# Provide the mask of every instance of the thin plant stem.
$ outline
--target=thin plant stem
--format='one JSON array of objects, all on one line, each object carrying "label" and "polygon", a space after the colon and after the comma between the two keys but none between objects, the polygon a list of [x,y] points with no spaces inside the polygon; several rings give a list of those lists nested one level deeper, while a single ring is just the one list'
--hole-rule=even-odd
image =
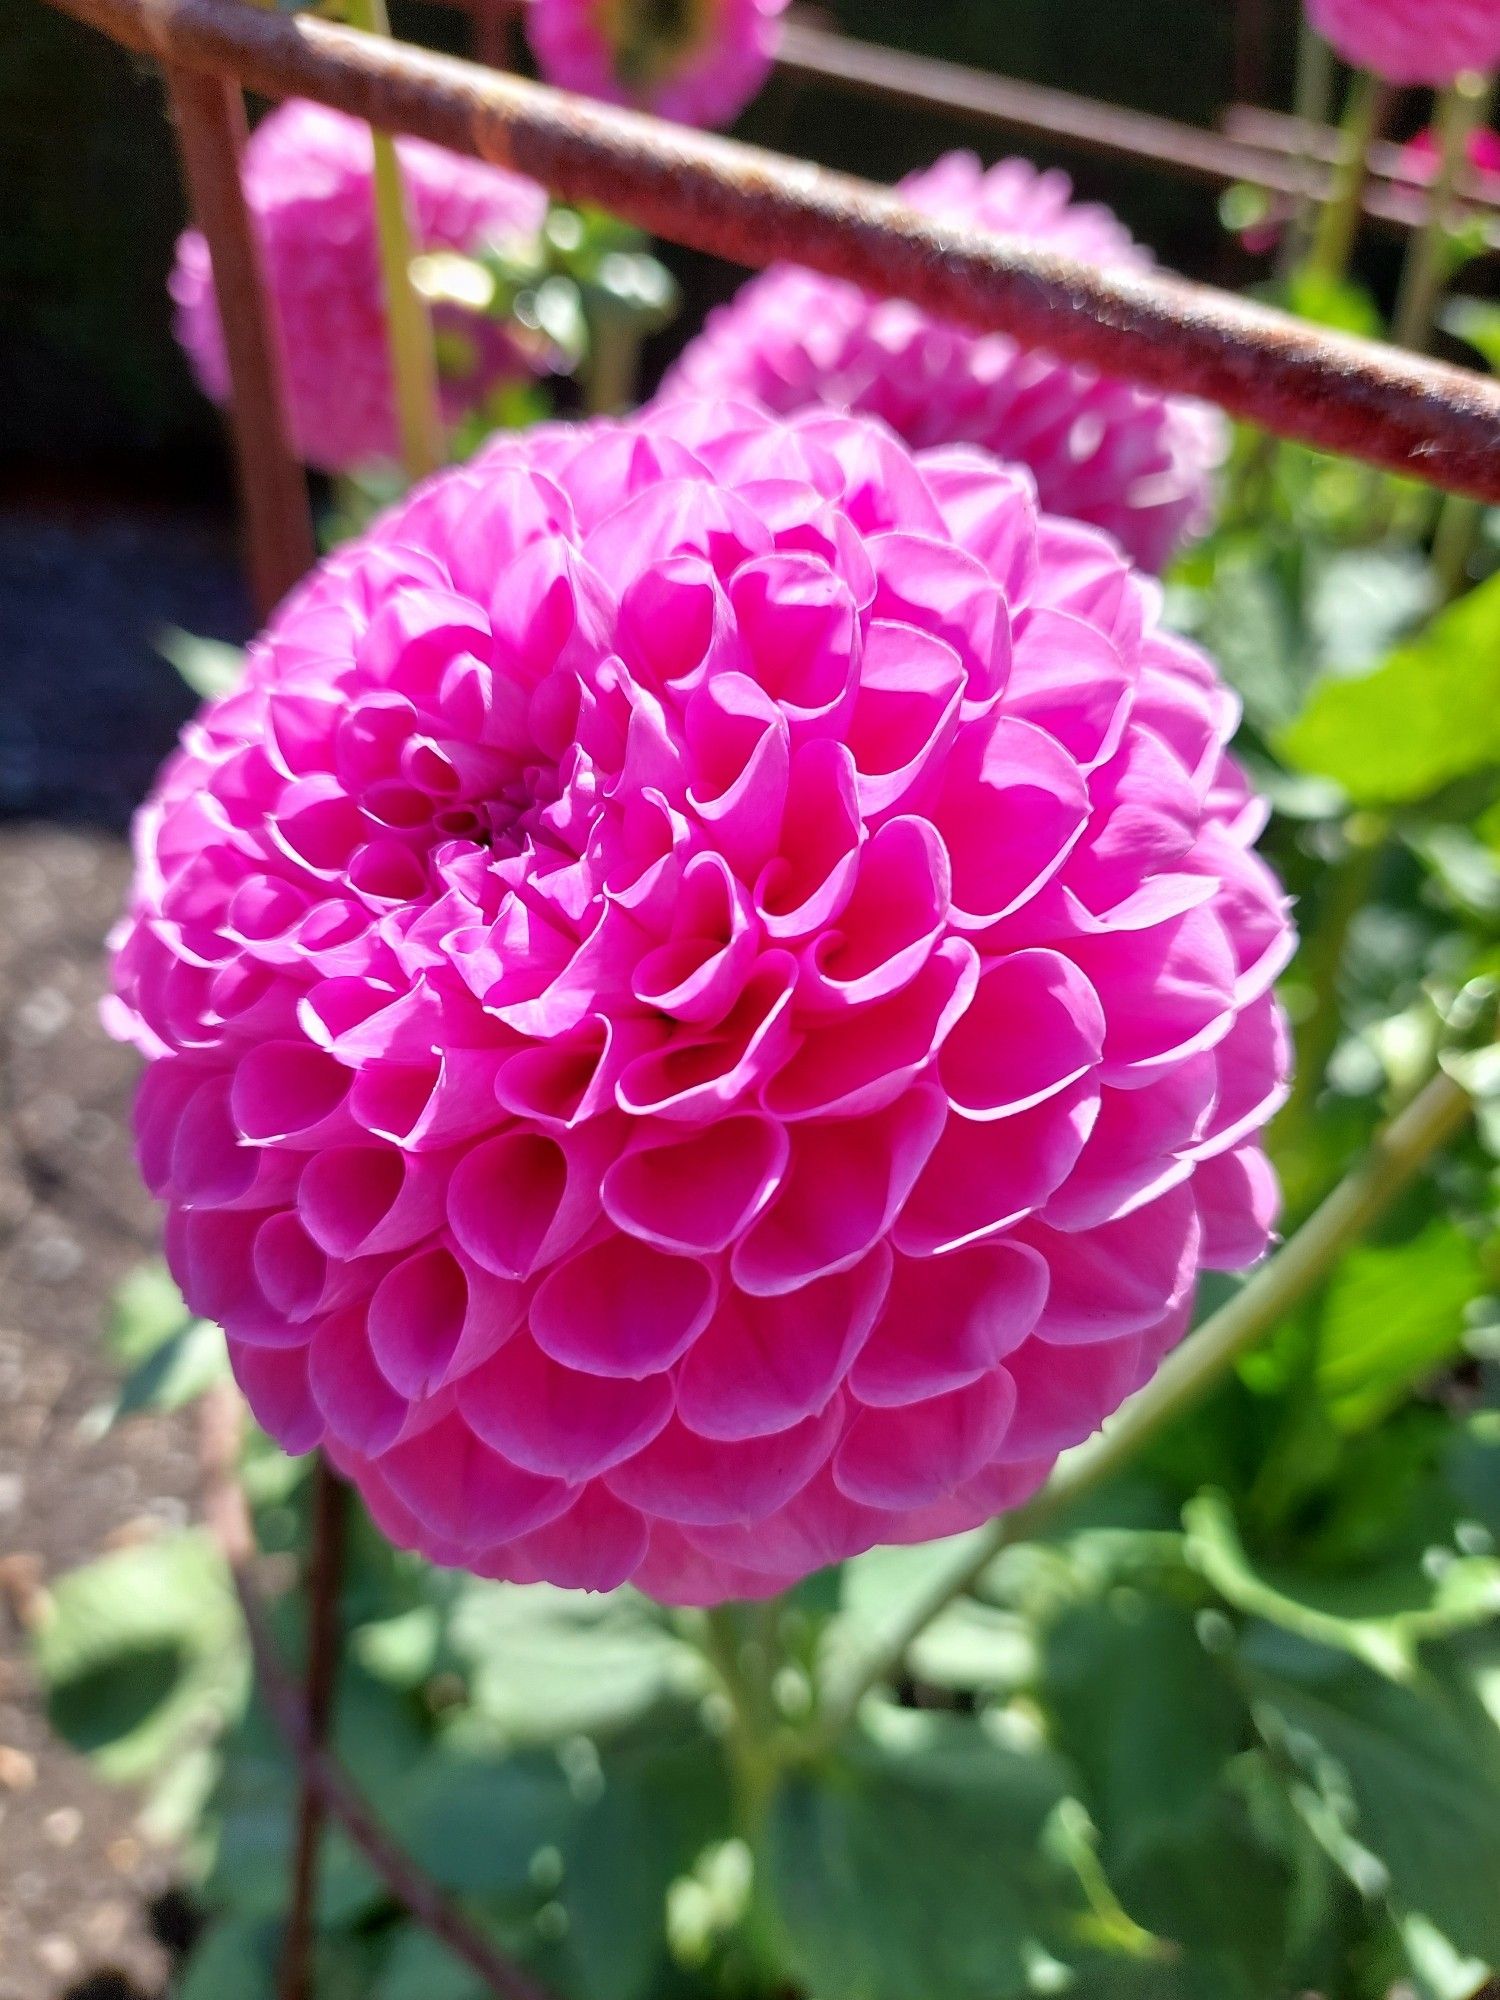
[{"label": "thin plant stem", "polygon": [[1432,559],[1444,603],[1452,602],[1468,584],[1470,567],[1485,512],[1480,503],[1460,495],[1447,495],[1439,512],[1432,550]]},{"label": "thin plant stem", "polygon": [[1315,208],[1312,190],[1321,169],[1315,150],[1316,135],[1328,122],[1333,80],[1333,58],[1331,49],[1304,15],[1300,24],[1296,71],[1295,114],[1301,128],[1295,164],[1300,185],[1293,214],[1285,231],[1277,260],[1278,275],[1286,279],[1301,263],[1308,249],[1310,227]]},{"label": "thin plant stem", "polygon": [[[403,464],[413,481],[429,475],[444,462],[445,448],[436,354],[429,310],[411,278],[414,243],[399,160],[392,135],[373,128],[375,204],[398,432]],[[391,37],[386,0],[348,0],[349,23],[372,34]]]},{"label": "thin plant stem", "polygon": [[1483,118],[1489,90],[1478,76],[1461,76],[1440,98],[1437,122],[1439,157],[1437,174],[1431,187],[1425,224],[1412,241],[1404,267],[1393,327],[1393,338],[1398,345],[1423,353],[1431,344],[1439,305],[1448,273],[1448,242],[1454,214],[1456,190],[1467,165],[1469,141]]},{"label": "thin plant stem", "polygon": [[[320,1453],[313,1470],[311,1546],[307,1579],[308,1640],[303,1692],[307,1743],[322,1750],[331,1728],[341,1634],[339,1608],[346,1538],[346,1489]],[[300,1772],[290,1902],[278,1976],[278,2000],[312,2000],[316,1901],[323,1834],[327,1819],[325,1800],[304,1766]]]},{"label": "thin plant stem", "polygon": [[1307,266],[1311,274],[1329,283],[1340,283],[1348,274],[1362,218],[1363,197],[1369,176],[1369,152],[1382,129],[1390,101],[1390,86],[1373,74],[1361,73],[1354,79],[1343,124],[1341,156],[1330,194],[1317,219]]},{"label": "thin plant stem", "polygon": [[955,1553],[952,1565],[929,1585],[862,1661],[855,1664],[843,1685],[831,1690],[824,1711],[823,1742],[828,1744],[851,1722],[865,1694],[898,1673],[913,1642],[946,1607],[971,1589],[1002,1550],[1051,1526],[1059,1516],[1127,1467],[1160,1432],[1186,1414],[1227,1377],[1232,1367],[1328,1276],[1348,1247],[1387,1209],[1431,1157],[1461,1132],[1473,1109],[1468,1093],[1445,1074],[1439,1074],[1376,1136],[1364,1158],[1275,1256],[1260,1268],[1236,1295],[1173,1352],[1152,1379],[1099,1436],[1063,1459],[1046,1485],[1026,1506],[999,1518]]}]

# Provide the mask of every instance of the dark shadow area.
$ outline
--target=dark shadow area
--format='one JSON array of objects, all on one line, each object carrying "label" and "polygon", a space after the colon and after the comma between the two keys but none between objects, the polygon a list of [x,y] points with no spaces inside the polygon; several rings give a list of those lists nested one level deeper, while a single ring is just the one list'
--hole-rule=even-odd
[{"label": "dark shadow area", "polygon": [[254,628],[231,533],[191,515],[149,510],[129,514],[112,510],[87,516],[54,512],[0,513],[0,818],[33,817],[123,829],[196,700],[155,644],[170,626],[226,641],[242,642]]}]

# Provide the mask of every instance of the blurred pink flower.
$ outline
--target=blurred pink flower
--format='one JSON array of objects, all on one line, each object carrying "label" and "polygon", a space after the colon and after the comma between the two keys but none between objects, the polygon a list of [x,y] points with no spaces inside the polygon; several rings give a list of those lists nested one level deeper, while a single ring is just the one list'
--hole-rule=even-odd
[{"label": "blurred pink flower", "polygon": [[773,64],[785,0],[533,0],[526,13],[527,34],[543,78],[555,86],[694,126],[728,125],[761,88]]},{"label": "blurred pink flower", "polygon": [[1158,627],[1156,595],[1096,532],[1038,515],[1028,481],[969,448],[915,455],[878,424],[817,411],[784,424],[749,406],[683,403],[643,420],[507,434],[326,560],[252,648],[244,687],[200,712],[137,820],[134,897],[117,935],[111,1025],[150,1058],[136,1113],[143,1173],[168,1206],[167,1255],[192,1309],[224,1324],[237,1377],[264,1427],[292,1452],[325,1444],[393,1540],[486,1575],[607,1589],[626,1580],[673,1602],[762,1594],[870,1545],[944,1536],[1018,1503],[1147,1376],[1187,1325],[1199,1269],[1239,1268],[1262,1254],[1278,1195],[1257,1134],[1283,1096],[1288,1044],[1270,986],[1293,946],[1283,892],[1251,847],[1265,814],[1225,749],[1238,709],[1206,658]]},{"label": "blurred pink flower", "polygon": [[1347,63],[1358,69],[1372,71],[1395,84],[1445,87],[1464,71],[1490,72],[1500,66],[1500,4],[1495,0],[1307,0],[1312,25]]},{"label": "blurred pink flower", "polygon": [[[1436,178],[1440,163],[1440,148],[1436,133],[1430,128],[1420,133],[1402,149],[1401,168],[1407,179],[1428,184]],[[1500,133],[1484,127],[1471,135],[1467,147],[1467,155],[1470,165],[1481,173],[1500,176]]]},{"label": "blurred pink flower", "polygon": [[[246,197],[260,236],[285,358],[295,443],[305,462],[328,472],[344,472],[398,454],[373,191],[373,147],[367,125],[322,106],[293,99],[268,115],[250,137],[242,169]],[[540,185],[415,139],[401,139],[398,147],[415,241],[424,250],[470,251],[537,233],[545,217],[548,199]],[[187,229],[180,238],[169,289],[177,308],[175,329],[204,391],[217,402],[227,401],[230,384],[207,244],[198,229]],[[444,408],[450,423],[478,406],[497,383],[526,371],[521,352],[500,323],[449,307],[434,316],[462,360],[444,370]]]},{"label": "blurred pink flower", "polygon": [[[1222,417],[1202,404],[1137,388],[1019,346],[1007,336],[975,334],[902,301],[877,298],[847,283],[784,264],[751,279],[732,303],[714,313],[667,378],[662,394],[752,396],[780,413],[819,403],[879,416],[917,449],[968,441],[1030,468],[1044,509],[1108,529],[1134,560],[1153,570],[1162,569],[1184,539],[1206,528],[1212,514],[1214,471],[1224,455],[1228,436]],[[1149,270],[1153,260],[1105,206],[1073,203],[1067,177],[1012,158],[985,171],[972,153],[951,153],[898,190],[914,207],[939,219],[1015,235],[1086,263],[1126,270]]]}]

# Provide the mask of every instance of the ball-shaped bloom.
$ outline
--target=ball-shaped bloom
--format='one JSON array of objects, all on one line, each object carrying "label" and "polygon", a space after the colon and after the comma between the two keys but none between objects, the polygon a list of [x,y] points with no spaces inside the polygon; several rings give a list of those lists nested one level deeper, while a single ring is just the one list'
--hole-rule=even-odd
[{"label": "ball-shaped bloom", "polygon": [[1495,0],[1307,0],[1312,25],[1350,66],[1373,72],[1395,84],[1445,87],[1467,70],[1486,74],[1500,67],[1500,9]]},{"label": "ball-shaped bloom", "polygon": [[526,13],[527,34],[542,77],[555,86],[694,126],[728,125],[762,87],[774,61],[785,0],[533,0]]},{"label": "ball-shaped bloom", "polygon": [[[879,416],[915,448],[970,442],[1031,468],[1044,509],[1107,529],[1138,564],[1159,571],[1185,538],[1209,526],[1216,468],[1225,454],[1228,433],[1220,414],[1195,401],[1160,395],[1058,360],[999,334],[978,335],[899,300],[878,298],[849,283],[784,264],[751,279],[731,303],[713,313],[668,376],[662,394],[749,396],[782,413],[818,404]],[[1153,259],[1105,206],[1073,203],[1068,177],[1015,158],[985,170],[973,154],[957,152],[901,183],[898,191],[914,207],[938,219],[1014,235],[1085,263],[1128,270],[1149,270]]]},{"label": "ball-shaped bloom", "polygon": [[243,688],[200,712],[138,819],[135,894],[117,942],[112,1022],[151,1058],[137,1108],[144,1174],[169,1207],[167,1254],[192,1309],[224,1324],[239,1381],[265,1428],[294,1452],[324,1443],[394,1540],[487,1575],[607,1588],[626,1579],[676,1602],[765,1593],[853,1551],[959,1531],[1015,1502],[1149,1374],[1186,1325],[1199,1269],[1243,1266],[1265,1247],[1276,1187],[1256,1135],[1281,1096],[1287,1045],[1270,986],[1292,943],[1283,895],[1251,846],[1264,814],[1225,750],[1237,707],[1205,658],[1157,626],[1157,598],[1098,533],[1040,516],[1027,478],[970,449],[916,455],[876,424],[820,411],[785,423],[749,406],[680,404],[658,417],[505,436],[328,559],[253,645]]},{"label": "ball-shaped bloom", "polygon": [[[242,174],[247,203],[261,242],[271,300],[281,338],[295,446],[306,463],[335,474],[398,455],[398,441],[373,190],[373,145],[368,125],[321,106],[293,99],[259,123],[246,146]],[[397,146],[415,242],[421,249],[470,252],[534,236],[546,218],[545,190],[525,178],[418,140],[400,139]],[[444,414],[452,423],[479,406],[497,384],[528,371],[522,351],[501,323],[446,305],[434,315],[442,346]],[[228,400],[230,380],[208,246],[200,231],[190,228],[180,238],[168,289],[176,307],[175,330],[202,388],[215,402]]]}]

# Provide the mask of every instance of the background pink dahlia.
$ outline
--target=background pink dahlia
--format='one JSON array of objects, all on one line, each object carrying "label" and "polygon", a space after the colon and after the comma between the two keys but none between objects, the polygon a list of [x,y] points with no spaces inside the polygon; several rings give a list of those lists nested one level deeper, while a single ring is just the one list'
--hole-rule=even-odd
[{"label": "background pink dahlia", "polygon": [[[1138,563],[1161,569],[1184,539],[1209,525],[1214,472],[1227,446],[1221,415],[1194,401],[1158,395],[1020,347],[1005,335],[976,335],[903,301],[878,298],[848,283],[783,264],[753,278],[688,347],[665,382],[662,394],[752,396],[780,413],[818,403],[878,415],[915,448],[972,442],[1031,469],[1044,509],[1107,529]],[[1015,158],[985,169],[973,154],[955,151],[899,185],[904,199],[931,216],[1023,237],[1090,264],[1148,270],[1153,260],[1104,205],[1072,203],[1068,177]]]},{"label": "background pink dahlia", "polygon": [[1445,87],[1466,70],[1488,73],[1500,66],[1500,4],[1495,0],[1308,0],[1311,23],[1345,61],[1359,69],[1370,70],[1396,84]]},{"label": "background pink dahlia", "polygon": [[[295,100],[278,107],[254,130],[246,150],[242,173],[249,207],[260,232],[274,307],[280,325],[296,447],[307,464],[337,473],[398,454],[373,191],[373,145],[367,125],[322,106]],[[397,142],[415,240],[422,249],[472,250],[536,233],[545,218],[548,200],[541,186],[499,168],[457,156],[418,139]],[[228,372],[207,244],[199,231],[190,228],[180,237],[169,289],[176,306],[176,332],[207,395],[222,403],[229,397]],[[502,324],[446,307],[436,321],[450,336],[444,358],[444,408],[450,423],[477,406],[498,382],[523,371],[524,359]]]},{"label": "background pink dahlia", "polygon": [[779,22],[788,0],[533,0],[526,13],[527,34],[542,75],[549,83],[605,101],[634,107],[687,125],[728,125],[761,88],[774,62]]},{"label": "background pink dahlia", "polygon": [[168,1206],[167,1255],[193,1309],[224,1324],[238,1378],[263,1425],[293,1452],[325,1444],[393,1539],[484,1574],[703,1600],[768,1592],[866,1546],[946,1535],[1013,1504],[1148,1375],[1188,1322],[1198,1270],[1243,1266],[1263,1251],[1277,1196],[1257,1132],[1282,1097],[1286,1036],[1270,988],[1293,943],[1282,892],[1250,846],[1265,816],[1225,750],[1238,711],[1207,659],[1157,627],[1157,598],[1098,533],[1039,515],[1027,480],[966,448],[915,454],[875,423],[820,411],[783,423],[752,407],[683,403],[633,422],[512,434],[427,486],[313,574],[253,648],[243,689],[201,711],[138,819],[135,896],[117,939],[113,1024],[151,1059],[137,1108],[143,1171]]}]

